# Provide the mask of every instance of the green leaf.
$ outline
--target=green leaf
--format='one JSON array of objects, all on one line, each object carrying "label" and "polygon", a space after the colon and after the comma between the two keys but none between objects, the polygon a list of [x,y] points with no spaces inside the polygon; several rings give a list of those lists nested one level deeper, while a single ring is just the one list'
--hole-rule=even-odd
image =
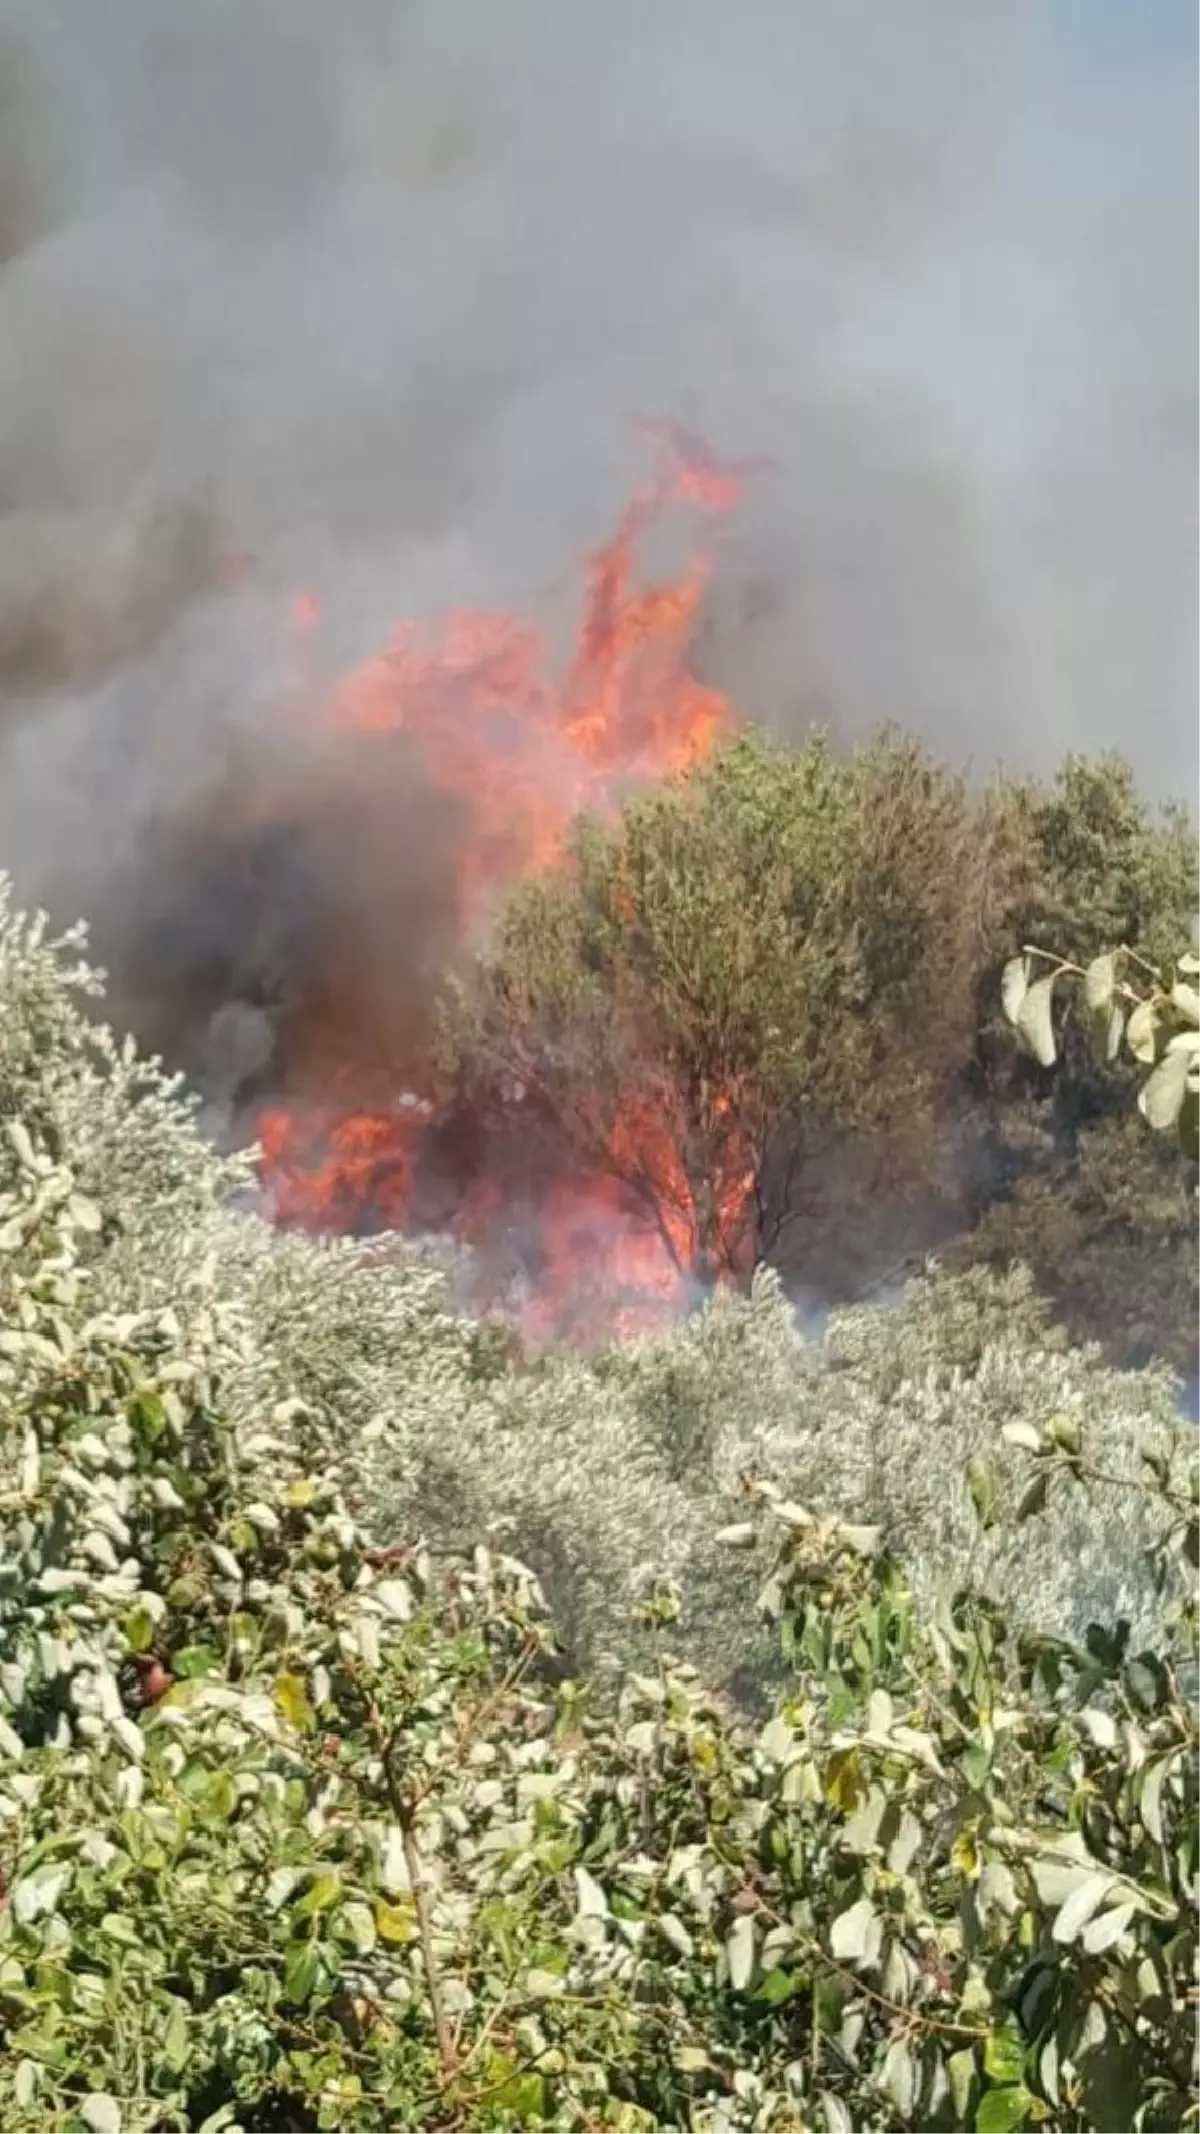
[{"label": "green leaf", "polygon": [[230,1771],[222,1769],[212,1773],[202,1797],[202,1805],[205,1816],[219,1822],[227,1822],[236,1811],[238,1799],[237,1791]]},{"label": "green leaf", "polygon": [[186,2064],[190,2053],[189,2019],[188,2010],[182,2001],[172,1995],[170,2000],[168,2017],[160,2036],[158,2050],[161,2058],[171,2072],[180,2073]]},{"label": "green leaf", "polygon": [[414,1939],[417,1931],[414,1905],[411,1901],[391,1903],[379,1898],[375,1905],[375,1923],[380,1939],[387,1943],[395,1945],[405,1945]]},{"label": "green leaf", "polygon": [[1056,1447],[1073,1457],[1078,1456],[1081,1450],[1082,1439],[1081,1426],[1077,1417],[1059,1413],[1048,1424],[1048,1436]]},{"label": "green leaf", "polygon": [[800,1981],[795,1973],[777,1966],[765,1975],[753,1998],[772,2006],[780,2005],[791,1997],[798,1988]]},{"label": "green leaf", "polygon": [[132,1395],[126,1405],[126,1413],[136,1433],[145,1443],[153,1445],[167,1429],[166,1414],[162,1399],[158,1395],[147,1392]]},{"label": "green leaf", "polygon": [[965,2126],[968,2121],[973,2094],[977,2083],[977,2072],[974,2048],[969,2047],[955,2052],[946,2060],[946,2071],[956,2122]]},{"label": "green leaf", "polygon": [[317,1982],[319,1966],[316,1950],[310,1942],[293,1942],[285,1951],[283,1990],[285,1998],[296,2004],[303,2004],[309,1999]]},{"label": "green leaf", "polygon": [[127,1947],[140,1949],[143,1944],[143,1934],[133,1920],[127,1914],[106,1913],[101,1920],[100,1929],[109,1938]]},{"label": "green leaf", "polygon": [[171,1654],[171,1670],[180,1679],[188,1680],[201,1678],[219,1670],[222,1665],[222,1656],[216,1648],[207,1644],[195,1644],[181,1648]]},{"label": "green leaf", "polygon": [[492,2093],[491,2102],[509,2115],[517,2127],[530,2127],[542,2125],[548,2116],[547,2084],[544,2077],[533,2070],[516,2075]]},{"label": "green leaf", "polygon": [[1158,1016],[1153,1001],[1143,1001],[1133,1008],[1129,1017],[1126,1032],[1126,1043],[1129,1051],[1136,1060],[1145,1064],[1153,1064],[1157,1054],[1157,1038]]},{"label": "green leaf", "polygon": [[353,1900],[340,1907],[335,1920],[335,1931],[344,1939],[348,1939],[360,1955],[367,1954],[374,1948],[377,1936],[376,1922],[370,1907],[359,1900]]},{"label": "green leaf", "polygon": [[282,1672],[276,1678],[273,1694],[275,1704],[287,1722],[298,1731],[309,1731],[315,1726],[315,1717],[309,1700],[306,1683],[301,1676],[289,1672]]},{"label": "green leaf", "polygon": [[135,1654],[145,1653],[153,1644],[156,1626],[153,1618],[147,1609],[140,1608],[134,1610],[123,1619],[122,1628],[129,1651]]},{"label": "green leaf", "polygon": [[1036,1454],[1044,1450],[1045,1442],[1041,1431],[1033,1424],[1024,1420],[1019,1420],[1003,1425],[999,1435],[1003,1441],[1016,1447]]},{"label": "green leaf", "polygon": [[840,2097],[829,2091],[820,2091],[819,2097],[826,2134],[854,2134],[855,2122],[849,2110]]},{"label": "green leaf", "polygon": [[993,2083],[1008,2084],[1017,2081],[1024,2072],[1025,2048],[1019,2029],[1010,2025],[990,2033],[984,2044],[984,2071]]},{"label": "green leaf", "polygon": [[293,1908],[293,1917],[310,1917],[330,1908],[339,1900],[342,1889],[342,1878],[338,1872],[332,1871],[316,1877]]},{"label": "green leaf", "polygon": [[1142,1781],[1139,1796],[1139,1811],[1142,1823],[1148,1835],[1160,1847],[1164,1841],[1162,1814],[1162,1792],[1171,1759],[1161,1759],[1147,1765]]},{"label": "green leaf", "polygon": [[1035,2102],[1031,2093],[1022,2085],[988,2090],[979,2101],[974,2123],[977,2134],[1009,2134],[1009,2130],[1022,2127],[1028,2119]]},{"label": "green leaf", "polygon": [[985,1532],[993,1524],[998,1495],[998,1481],[994,1464],[980,1459],[973,1459],[967,1467],[967,1479],[972,1502],[981,1527]]}]

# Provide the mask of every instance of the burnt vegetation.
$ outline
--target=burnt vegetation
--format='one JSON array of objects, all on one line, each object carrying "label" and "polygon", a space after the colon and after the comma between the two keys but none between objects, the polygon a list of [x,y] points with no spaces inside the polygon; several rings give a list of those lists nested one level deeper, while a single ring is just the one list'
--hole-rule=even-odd
[{"label": "burnt vegetation", "polygon": [[[116,982],[143,1035],[225,1100],[220,1130],[243,1140],[280,1096],[315,1105],[312,1144],[294,1161],[318,1167],[338,1119],[366,1110],[379,1133],[330,1205],[298,1195],[294,1218],[367,1234],[396,1220],[395,1164],[404,1159],[406,1228],[455,1233],[481,1255],[480,1294],[518,1274],[537,1285],[548,1251],[543,1213],[562,1181],[585,1181],[567,1247],[576,1294],[557,1297],[558,1323],[604,1328],[604,1265],[615,1235],[630,1227],[692,1296],[770,1263],[800,1293],[828,1304],[879,1293],[933,1250],[956,1268],[1027,1263],[1071,1330],[1129,1363],[1164,1357],[1194,1375],[1195,1224],[1186,1169],[1130,1116],[1131,1062],[1098,1060],[1080,1006],[1064,993],[1055,1009],[1063,1057],[1051,1071],[1014,1046],[999,1009],[999,973],[1015,942],[1045,947],[1084,964],[1114,941],[1158,960],[1191,935],[1197,899],[1196,840],[1186,812],[1147,806],[1120,759],[1069,759],[1053,784],[1003,779],[976,791],[902,734],[843,755],[818,736],[795,750],[750,733],[663,785],[630,797],[616,819],[581,819],[562,863],[509,893],[478,952],[455,941],[455,817],[434,791],[414,803],[410,755],[373,783],[362,771],[262,797],[245,822],[223,801],[198,822],[191,860],[178,838],[162,858],[168,895],[127,939]],[[265,1031],[244,1058],[230,1038],[229,1003],[251,1006]],[[437,821],[438,839],[403,835],[402,789],[410,817]]]}]

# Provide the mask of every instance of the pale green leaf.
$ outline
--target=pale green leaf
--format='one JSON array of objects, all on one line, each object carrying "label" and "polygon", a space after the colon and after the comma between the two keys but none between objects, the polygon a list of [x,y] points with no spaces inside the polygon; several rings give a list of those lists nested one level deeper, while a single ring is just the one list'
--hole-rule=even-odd
[{"label": "pale green leaf", "polygon": [[694,1940],[684,1924],[675,1913],[663,1913],[657,1917],[657,1926],[664,1939],[684,1958],[690,1958],[694,1953]]},{"label": "pale green leaf", "polygon": [[1041,1431],[1033,1424],[1023,1419],[1002,1425],[1000,1435],[1003,1441],[1021,1449],[1036,1453],[1043,1449],[1044,1441]]},{"label": "pale green leaf", "polygon": [[603,1889],[584,1867],[577,1865],[574,1870],[578,1916],[582,1918],[590,1917],[603,1918],[609,1914],[608,1900]]},{"label": "pale green leaf", "polygon": [[1111,1001],[1116,981],[1116,958],[1111,952],[1096,957],[1087,967],[1084,976],[1084,993],[1087,1006],[1093,1012],[1106,1011]]},{"label": "pale green leaf", "polygon": [[1001,999],[1004,1014],[1010,1023],[1016,1025],[1028,987],[1031,960],[1021,955],[1008,960],[1004,968],[1001,979]]},{"label": "pale green leaf", "polygon": [[904,2038],[893,2040],[885,2055],[880,2076],[883,2086],[891,2097],[902,2119],[907,2121],[913,2112],[917,2093],[918,2069],[910,2047]]},{"label": "pale green leaf", "polygon": [[736,1992],[745,1991],[753,1975],[756,1955],[756,1931],[754,1919],[750,1914],[743,1913],[738,1916],[726,1940],[726,1952],[731,1987]]},{"label": "pale green leaf", "polygon": [[1149,1064],[1155,1060],[1157,1052],[1158,1015],[1153,1001],[1147,1000],[1138,1003],[1130,1013],[1126,1030],[1126,1044],[1133,1057],[1142,1063]]},{"label": "pale green leaf", "polygon": [[826,2134],[855,2134],[855,2120],[845,2104],[834,2092],[823,2091],[818,2094]]},{"label": "pale green leaf", "polygon": [[978,2078],[974,2048],[968,2047],[951,2054],[946,2062],[946,2072],[957,2125],[965,2127],[968,2123],[971,2102]]},{"label": "pale green leaf", "polygon": [[81,2101],[78,2108],[80,2116],[93,2134],[121,2134],[122,2120],[120,2107],[117,2099],[109,2092],[90,2092]]},{"label": "pale green leaf", "polygon": [[869,1899],[862,1898],[833,1919],[829,1937],[831,1954],[839,1961],[854,1963],[873,1961],[878,1952],[882,1934],[881,1923]]},{"label": "pale green leaf", "polygon": [[1189,1070],[1189,1054],[1184,1050],[1168,1049],[1143,1086],[1138,1096],[1138,1106],[1150,1126],[1156,1130],[1165,1131],[1175,1126],[1186,1095]]},{"label": "pale green leaf", "polygon": [[1134,1916],[1137,1907],[1131,1903],[1126,1903],[1095,1916],[1084,1928],[1081,1937],[1085,1951],[1093,1955],[1102,1953],[1118,1942]]},{"label": "pale green leaf", "polygon": [[985,1531],[993,1524],[998,1494],[998,1482],[995,1467],[991,1462],[976,1458],[968,1463],[967,1477],[970,1496],[980,1525]]},{"label": "pale green leaf", "polygon": [[1098,1873],[1086,1877],[1072,1890],[1060,1907],[1053,1922],[1051,1931],[1054,1939],[1064,1946],[1070,1946],[1113,1888],[1113,1877],[1105,1873]]}]

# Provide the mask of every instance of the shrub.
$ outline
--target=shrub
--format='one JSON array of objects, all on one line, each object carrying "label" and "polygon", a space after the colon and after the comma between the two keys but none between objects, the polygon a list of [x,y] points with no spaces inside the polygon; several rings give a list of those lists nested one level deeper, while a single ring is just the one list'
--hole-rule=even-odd
[{"label": "shrub", "polygon": [[[87,1264],[103,1213],[22,1129],[9,1130],[20,1172],[3,1212],[4,1581],[0,1611],[0,1827],[5,1900],[0,1910],[0,2110],[13,2129],[328,2126],[847,2128],[853,2126],[1194,2125],[1195,1717],[1179,1686],[1191,1625],[1139,1652],[1123,1626],[1092,1629],[1084,1649],[1018,1633],[1010,1615],[965,1591],[924,1612],[870,1525],[818,1519],[767,1483],[747,1479],[745,1515],[713,1536],[734,1557],[760,1536],[770,1568],[757,1608],[778,1630],[787,1682],[764,1727],[739,1722],[663,1647],[678,1601],[661,1581],[640,1610],[647,1659],[595,1710],[580,1683],[546,1684],[552,1640],[531,1574],[487,1549],[450,1561],[418,1542],[380,1548],[348,1515],[328,1474],[275,1482],[268,1448],[290,1419],[277,1413],[248,1453],[221,1413],[221,1309],[201,1282],[169,1313],[90,1313]],[[1085,1423],[1009,1426],[1038,1496],[1080,1485],[1092,1459]],[[1165,1539],[1196,1557],[1195,1482],[1164,1458],[1143,1484],[1169,1515]],[[986,1529],[996,1485],[977,1469],[969,1487]]]}]

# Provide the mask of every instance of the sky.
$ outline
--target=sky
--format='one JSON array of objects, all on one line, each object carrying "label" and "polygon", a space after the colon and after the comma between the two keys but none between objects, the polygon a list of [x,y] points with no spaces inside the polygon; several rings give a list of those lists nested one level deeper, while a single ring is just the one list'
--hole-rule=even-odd
[{"label": "sky", "polygon": [[[125,858],[209,777],[232,731],[265,735],[289,669],[282,620],[295,590],[319,594],[328,669],[365,657],[404,614],[463,604],[518,603],[560,626],[586,557],[642,470],[633,417],[671,415],[702,431],[718,452],[769,459],[722,551],[700,656],[752,714],[792,733],[818,715],[848,739],[896,717],[962,764],[1048,772],[1066,749],[1122,748],[1154,795],[1195,795],[1197,9],[1179,0],[913,0],[883,10],[871,0],[572,0],[262,0],[173,9],[145,0],[0,0],[0,859],[34,895],[89,900],[117,844]],[[241,595],[217,585],[230,547],[255,559]]]}]

